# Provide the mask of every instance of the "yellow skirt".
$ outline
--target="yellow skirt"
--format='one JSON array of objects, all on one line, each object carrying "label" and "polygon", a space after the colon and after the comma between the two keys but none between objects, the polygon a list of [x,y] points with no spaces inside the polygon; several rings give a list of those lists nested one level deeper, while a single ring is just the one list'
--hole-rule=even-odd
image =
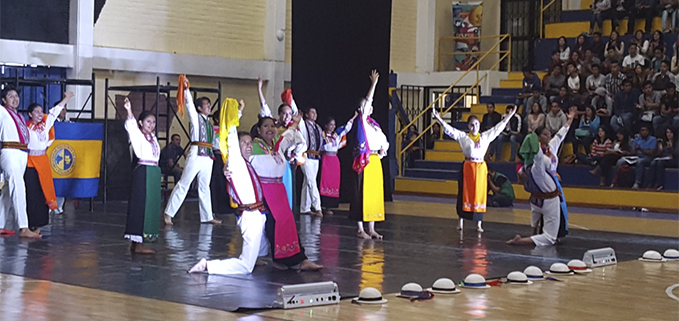
[{"label": "yellow skirt", "polygon": [[488,192],[487,187],[487,182],[488,172],[486,162],[480,162],[482,163],[465,161],[463,164],[463,190],[461,191],[462,195],[462,208],[464,212],[482,213],[486,213],[486,205]]},{"label": "yellow skirt", "polygon": [[385,219],[383,181],[383,172],[381,162],[379,155],[371,154],[369,158],[369,164],[364,168],[363,175],[363,221],[367,222],[376,221],[384,221]]}]

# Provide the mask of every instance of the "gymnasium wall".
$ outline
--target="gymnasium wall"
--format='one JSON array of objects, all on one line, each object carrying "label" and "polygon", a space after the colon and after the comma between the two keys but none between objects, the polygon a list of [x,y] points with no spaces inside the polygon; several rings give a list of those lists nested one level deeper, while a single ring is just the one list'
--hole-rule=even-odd
[{"label": "gymnasium wall", "polygon": [[416,66],[417,27],[418,9],[418,0],[398,0],[392,2],[391,24],[390,63],[390,68],[396,72],[416,72]]},{"label": "gymnasium wall", "polygon": [[191,0],[187,1],[173,0],[117,0],[107,2],[94,29],[94,46],[144,50],[184,54],[258,60],[264,58],[264,37],[266,10],[266,0]]}]

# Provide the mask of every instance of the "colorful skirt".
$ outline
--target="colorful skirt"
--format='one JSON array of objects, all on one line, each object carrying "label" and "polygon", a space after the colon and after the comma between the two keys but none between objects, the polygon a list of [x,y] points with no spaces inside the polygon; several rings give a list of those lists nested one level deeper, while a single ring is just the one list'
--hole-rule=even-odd
[{"label": "colorful skirt", "polygon": [[457,202],[456,206],[458,215],[460,218],[478,221],[483,221],[483,215],[486,211],[487,197],[488,193],[487,186],[487,178],[488,172],[486,162],[476,162],[464,161],[462,167],[462,172],[458,174],[458,185]]},{"label": "colorful skirt", "polygon": [[559,178],[553,174],[553,177],[557,187],[561,194],[560,199],[560,220],[559,231],[557,237],[560,238],[564,237],[569,234],[568,223],[568,211],[565,196]]},{"label": "colorful skirt", "polygon": [[295,219],[291,209],[287,201],[286,188],[282,183],[281,179],[260,177],[262,189],[266,203],[268,207],[274,222],[267,222],[268,229],[267,234],[274,238],[268,237],[271,244],[274,259],[284,259],[300,254],[300,248]]},{"label": "colorful skirt", "polygon": [[28,218],[29,227],[32,229],[39,228],[49,224],[49,208],[46,203],[42,188],[38,171],[32,167],[27,167],[24,176],[24,181],[26,189],[26,210]]},{"label": "colorful skirt", "polygon": [[293,193],[295,186],[293,178],[293,172],[296,168],[292,167],[296,165],[291,164],[287,164],[285,168],[284,177],[283,175],[282,181],[285,188],[286,195],[288,202],[289,207],[292,211],[293,207],[293,198],[294,194]]},{"label": "colorful skirt", "polygon": [[354,195],[350,207],[349,217],[357,221],[371,222],[374,221],[385,221],[383,178],[383,174],[381,160],[377,154],[371,154],[369,158],[369,163],[364,169],[362,173],[356,176],[356,186]]},{"label": "colorful skirt", "polygon": [[321,161],[321,171],[320,194],[322,196],[337,198],[340,196],[340,191],[341,171],[339,158],[335,155],[323,155]]},{"label": "colorful skirt", "polygon": [[131,194],[128,204],[128,211],[125,232],[125,238],[137,243],[150,242],[155,242],[159,234],[159,225],[161,209],[161,190],[160,186],[161,176],[161,170],[159,166],[139,165],[133,170]]},{"label": "colorful skirt", "polygon": [[45,154],[38,156],[28,156],[27,167],[31,167],[36,169],[40,181],[40,185],[42,189],[46,202],[47,206],[52,210],[57,209],[58,205],[57,204],[55,191],[51,168],[50,158]]}]

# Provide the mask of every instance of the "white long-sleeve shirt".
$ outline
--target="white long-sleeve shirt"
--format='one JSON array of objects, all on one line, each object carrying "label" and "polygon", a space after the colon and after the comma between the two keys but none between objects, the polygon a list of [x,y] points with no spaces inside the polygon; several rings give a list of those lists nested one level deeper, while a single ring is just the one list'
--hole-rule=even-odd
[{"label": "white long-sleeve shirt", "polygon": [[16,116],[19,120],[19,127],[26,131],[26,143],[30,142],[30,137],[25,122],[24,118],[19,115],[15,112],[15,116],[11,115],[9,110],[0,104],[0,141],[5,142],[20,142],[20,138],[19,133],[17,130],[17,125],[14,120]]},{"label": "white long-sleeve shirt", "polygon": [[439,121],[443,126],[445,133],[460,144],[463,153],[468,160],[474,162],[484,162],[485,155],[489,146],[502,132],[511,118],[505,117],[500,122],[490,129],[485,131],[480,134],[479,144],[477,148],[473,140],[469,137],[468,133],[459,130],[440,120]]},{"label": "white long-sleeve shirt", "polygon": [[146,135],[139,129],[135,118],[128,118],[125,122],[125,128],[129,135],[131,145],[134,152],[140,161],[148,161],[157,163],[160,157],[160,148],[156,137],[154,134]]},{"label": "white long-sleeve shirt", "polygon": [[344,130],[339,133],[333,133],[331,136],[324,132],[323,137],[324,135],[324,143],[321,150],[325,152],[331,152],[337,153],[339,149],[343,148],[346,144],[346,141],[342,139],[346,136],[346,134],[352,129],[353,123],[350,119],[344,127]]},{"label": "white long-sleeve shirt", "polygon": [[230,126],[228,133],[228,150],[227,167],[231,173],[230,179],[232,183],[232,188],[234,188],[242,204],[252,204],[256,202],[255,194],[252,179],[247,168],[246,161],[241,154],[238,135],[236,126]]},{"label": "white long-sleeve shirt", "polygon": [[[190,136],[191,142],[200,142],[200,131],[199,126],[205,126],[206,122],[209,123],[208,116],[198,113],[194,104],[192,96],[190,91],[187,87],[185,90],[185,105],[189,115],[190,121]],[[213,129],[211,125],[206,130],[212,131]],[[192,151],[195,147],[197,146],[192,146]],[[214,142],[207,142],[212,144]]]},{"label": "white long-sleeve shirt", "polygon": [[51,143],[49,139],[49,131],[53,126],[58,116],[61,112],[64,107],[63,105],[57,105],[50,110],[48,114],[45,114],[45,119],[44,124],[32,124],[28,126],[29,132],[30,137],[28,145],[28,149],[32,152],[33,151],[45,151]]}]

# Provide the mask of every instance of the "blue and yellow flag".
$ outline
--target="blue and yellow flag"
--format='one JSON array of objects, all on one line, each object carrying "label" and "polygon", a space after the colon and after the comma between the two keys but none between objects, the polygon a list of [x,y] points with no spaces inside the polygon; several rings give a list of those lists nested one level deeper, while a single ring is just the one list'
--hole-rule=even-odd
[{"label": "blue and yellow flag", "polygon": [[99,186],[103,133],[103,124],[89,123],[59,123],[54,124],[55,132],[54,141],[47,151],[50,161],[56,195],[62,197],[87,198],[97,196]]}]

